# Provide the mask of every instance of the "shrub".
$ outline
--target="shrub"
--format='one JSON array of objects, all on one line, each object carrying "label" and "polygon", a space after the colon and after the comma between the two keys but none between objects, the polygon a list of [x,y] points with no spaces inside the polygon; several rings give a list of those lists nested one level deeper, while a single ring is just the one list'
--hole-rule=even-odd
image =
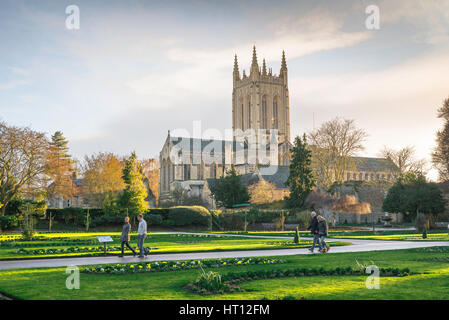
[{"label": "shrub", "polygon": [[209,212],[206,208],[199,206],[176,206],[178,207],[173,207],[169,209],[169,213],[168,218],[173,221],[175,226],[186,226],[191,225],[200,226],[204,226],[210,229],[212,222],[212,218]]},{"label": "shrub", "polygon": [[206,273],[201,267],[202,272],[198,278],[196,282],[200,287],[209,291],[216,291],[221,290],[227,288],[227,287],[223,282],[220,274],[216,272],[210,271]]},{"label": "shrub", "polygon": [[0,216],[0,230],[7,230],[18,226],[18,220],[16,216]]},{"label": "shrub", "polygon": [[161,217],[165,218],[167,217],[169,213],[169,209],[167,208],[150,208],[147,212],[147,213],[160,215]]},{"label": "shrub", "polygon": [[294,243],[297,244],[299,244],[300,240],[300,237],[298,227],[296,227],[294,239]]},{"label": "shrub", "polygon": [[222,213],[219,217],[221,224],[224,229],[231,230],[240,230],[244,229],[245,225],[245,213],[243,212],[224,212],[226,213]]},{"label": "shrub", "polygon": [[155,225],[159,226],[163,224],[163,218],[161,214],[148,214],[147,216],[147,220],[149,224],[150,225],[155,226]]}]

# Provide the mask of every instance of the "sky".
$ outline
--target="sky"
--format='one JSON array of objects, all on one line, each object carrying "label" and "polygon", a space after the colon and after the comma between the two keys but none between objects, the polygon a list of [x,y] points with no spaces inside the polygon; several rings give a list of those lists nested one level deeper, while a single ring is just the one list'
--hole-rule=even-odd
[{"label": "sky", "polygon": [[[232,75],[234,54],[238,54],[239,68],[249,70],[253,44],[256,45],[259,64],[264,57],[274,73],[279,73],[282,50],[286,53],[289,81],[291,126],[292,136],[301,135],[336,117],[352,119],[369,134],[362,156],[377,156],[384,146],[397,149],[411,145],[416,149],[417,157],[429,160],[435,144],[435,133],[443,124],[436,111],[449,96],[449,0],[323,1],[232,1],[93,1],[45,1],[1,0],[0,8],[0,119],[10,125],[27,126],[50,134],[61,130],[69,141],[70,151],[77,160],[102,150],[124,156],[135,150],[139,158],[158,157],[168,131],[180,128],[192,131],[194,121],[201,121],[202,130],[213,128],[223,131],[232,127]],[[80,14],[80,29],[66,28],[66,8],[69,4],[78,6]],[[379,30],[367,29],[365,22],[369,15],[365,11],[368,5],[379,6]],[[428,177],[436,179],[435,171],[431,170]]]}]

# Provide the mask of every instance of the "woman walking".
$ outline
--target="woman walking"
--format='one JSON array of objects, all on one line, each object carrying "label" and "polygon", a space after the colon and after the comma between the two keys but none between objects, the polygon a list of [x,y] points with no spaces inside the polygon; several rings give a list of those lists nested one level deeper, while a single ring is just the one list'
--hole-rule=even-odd
[{"label": "woman walking", "polygon": [[319,244],[320,252],[324,253],[328,251],[329,251],[330,248],[325,241],[325,239],[328,234],[328,227],[326,219],[323,216],[319,215],[317,219],[318,221],[318,226]]},{"label": "woman walking", "polygon": [[124,247],[125,245],[132,251],[134,256],[136,256],[136,252],[135,251],[129,244],[130,238],[131,226],[129,222],[129,217],[125,217],[124,223],[120,240],[121,240],[121,253],[119,256],[119,257],[123,257],[124,255]]}]

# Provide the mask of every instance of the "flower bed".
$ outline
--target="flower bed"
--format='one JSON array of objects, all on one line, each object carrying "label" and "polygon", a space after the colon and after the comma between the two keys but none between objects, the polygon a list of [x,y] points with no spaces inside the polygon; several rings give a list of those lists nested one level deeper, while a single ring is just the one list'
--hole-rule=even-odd
[{"label": "flower bed", "polygon": [[34,247],[38,246],[42,247],[57,246],[82,245],[91,245],[98,244],[98,240],[86,240],[78,239],[66,240],[62,240],[57,242],[53,242],[55,240],[51,238],[52,242],[47,242],[39,243],[28,242],[4,241],[0,242],[0,247],[18,247],[22,248],[29,247]]},{"label": "flower bed", "polygon": [[[187,291],[201,295],[221,294],[225,293],[240,292],[245,290],[239,287],[239,285],[245,282],[256,280],[291,277],[317,276],[322,275],[330,276],[337,275],[362,275],[366,276],[365,269],[352,269],[352,267],[338,268],[327,270],[323,268],[316,269],[316,268],[309,269],[305,268],[301,268],[282,270],[265,270],[251,271],[240,273],[234,273],[232,272],[221,276],[222,285],[220,290],[214,291],[209,290],[208,287],[202,286],[203,282],[199,280],[199,279],[190,283],[183,287]],[[397,268],[379,268],[380,276],[401,277],[418,273],[411,273],[408,268],[401,269]]]},{"label": "flower bed", "polygon": [[[227,236],[218,235],[206,234],[173,234],[172,237],[179,238],[222,238]],[[233,237],[229,237],[227,238],[231,238]]]},{"label": "flower bed", "polygon": [[[104,246],[96,246],[94,247],[75,247],[63,248],[57,249],[59,248],[39,249],[31,249],[29,250],[21,248],[13,252],[14,254],[31,255],[43,255],[56,254],[77,253],[100,252],[104,252]],[[106,251],[121,251],[121,247],[108,246]]]},{"label": "flower bed", "polygon": [[88,266],[80,271],[84,273],[98,273],[102,274],[107,273],[112,274],[136,273],[159,272],[182,270],[197,269],[203,267],[212,268],[216,268],[230,266],[248,265],[275,264],[285,263],[287,261],[279,259],[257,258],[225,258],[221,259],[201,260],[168,261],[154,262],[147,263],[115,264],[92,266]]}]

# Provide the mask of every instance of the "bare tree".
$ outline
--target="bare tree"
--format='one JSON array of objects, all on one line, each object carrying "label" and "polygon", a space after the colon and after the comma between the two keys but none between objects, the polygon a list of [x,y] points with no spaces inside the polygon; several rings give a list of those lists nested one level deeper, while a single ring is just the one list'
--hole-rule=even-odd
[{"label": "bare tree", "polygon": [[385,146],[380,153],[381,156],[387,159],[391,160],[398,170],[392,170],[391,174],[396,178],[400,175],[406,172],[412,172],[421,174],[425,174],[426,161],[423,159],[417,160],[415,154],[415,150],[413,146],[407,146],[401,149],[397,150],[392,149]]},{"label": "bare tree", "polygon": [[336,118],[323,124],[316,130],[308,134],[310,147],[312,151],[312,163],[319,185],[328,190],[335,183],[343,183],[345,178],[345,171],[355,168],[355,162],[352,157],[360,151],[364,149],[363,144],[368,134],[365,131],[356,127],[354,120],[342,119]]},{"label": "bare tree", "polygon": [[271,203],[271,202],[275,201],[275,190],[276,188],[274,184],[266,181],[265,180],[261,180],[258,182],[253,184],[248,187],[248,191],[250,198],[250,203],[255,204]]},{"label": "bare tree", "polygon": [[44,174],[47,169],[47,156],[49,148],[49,142],[44,133],[34,131],[27,127],[23,128],[8,126],[5,122],[0,122],[0,202],[2,205],[0,215],[4,216],[6,205],[24,188],[38,190],[44,187]]},{"label": "bare tree", "polygon": [[434,166],[438,171],[439,175],[439,179],[442,181],[449,181],[449,97],[443,102],[443,106],[438,110],[438,117],[444,120],[443,128],[437,131],[436,138],[436,146],[432,155],[432,162]]}]

